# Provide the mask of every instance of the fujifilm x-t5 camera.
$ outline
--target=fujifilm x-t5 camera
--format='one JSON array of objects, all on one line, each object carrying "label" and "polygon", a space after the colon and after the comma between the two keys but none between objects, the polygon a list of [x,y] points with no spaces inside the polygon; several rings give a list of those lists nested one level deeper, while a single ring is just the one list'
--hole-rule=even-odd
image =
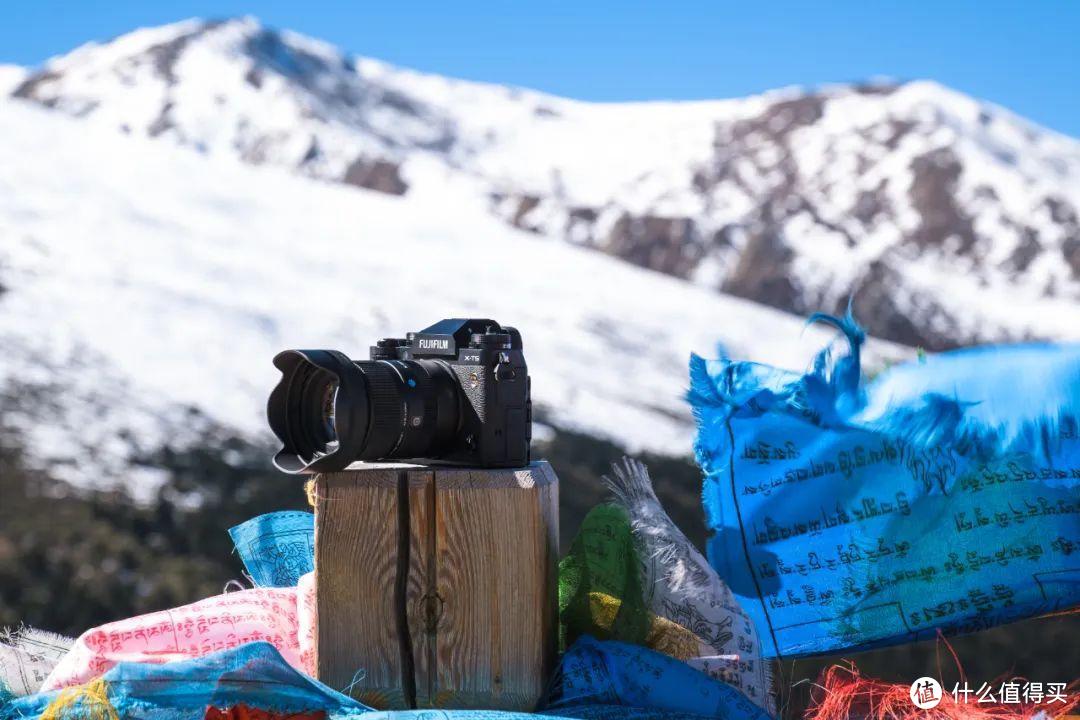
[{"label": "fujifilm x-t5 camera", "polygon": [[284,445],[274,458],[275,466],[288,473],[339,471],[355,461],[404,460],[490,467],[515,467],[527,465],[530,459],[531,421],[530,384],[519,331],[486,319],[447,319],[405,337],[382,339],[370,348],[370,360],[355,361],[335,350],[286,350],[274,357],[274,364],[283,373],[267,404],[271,428]]}]

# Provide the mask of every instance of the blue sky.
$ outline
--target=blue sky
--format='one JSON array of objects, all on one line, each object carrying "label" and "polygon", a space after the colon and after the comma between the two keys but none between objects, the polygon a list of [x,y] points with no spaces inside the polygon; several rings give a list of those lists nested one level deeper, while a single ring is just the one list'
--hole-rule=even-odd
[{"label": "blue sky", "polygon": [[156,0],[135,2],[38,1],[6,3],[0,13],[0,61],[34,65],[90,39],[105,39],[138,26],[164,23],[192,16],[224,17],[251,14],[272,26],[289,28],[326,39],[352,52],[451,76],[526,86],[571,97],[593,100],[689,99],[739,96],[787,85],[812,85],[876,77],[930,78],[1006,107],[1047,126],[1080,138],[1080,2],[919,1],[745,2],[740,3],[650,2],[363,2]]}]

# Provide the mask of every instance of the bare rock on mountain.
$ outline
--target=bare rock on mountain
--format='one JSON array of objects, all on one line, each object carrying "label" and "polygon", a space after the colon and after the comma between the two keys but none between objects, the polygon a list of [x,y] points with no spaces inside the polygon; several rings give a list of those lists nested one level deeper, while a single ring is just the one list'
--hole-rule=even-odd
[{"label": "bare rock on mountain", "polygon": [[919,224],[910,234],[910,239],[922,247],[941,247],[947,240],[954,239],[958,242],[954,251],[962,255],[971,252],[977,240],[972,217],[961,207],[957,197],[957,190],[963,166],[951,149],[944,147],[914,158],[911,164],[913,176],[909,191],[911,206],[919,215]]},{"label": "bare rock on mountain", "polygon": [[689,277],[703,256],[705,251],[692,220],[684,217],[662,217],[650,215],[639,217],[623,214],[614,224],[600,247],[606,252],[638,265],[682,278]]},{"label": "bare rock on mountain", "polygon": [[766,218],[752,225],[749,229],[743,250],[734,269],[726,278],[721,288],[725,292],[745,298],[758,299],[762,302],[777,307],[800,305],[801,291],[794,284],[791,268],[794,252],[785,243],[776,225],[766,212]]},{"label": "bare rock on mountain", "polygon": [[401,177],[399,165],[385,160],[368,160],[361,158],[354,161],[347,169],[343,179],[344,183],[359,187],[393,195],[403,195],[407,191],[408,186]]}]

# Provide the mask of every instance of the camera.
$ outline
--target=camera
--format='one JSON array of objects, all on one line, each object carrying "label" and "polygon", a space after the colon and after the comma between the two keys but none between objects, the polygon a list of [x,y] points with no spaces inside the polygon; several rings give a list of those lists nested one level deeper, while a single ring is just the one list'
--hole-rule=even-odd
[{"label": "camera", "polygon": [[288,474],[339,471],[355,461],[400,460],[486,467],[521,467],[530,462],[531,420],[530,383],[519,331],[488,319],[445,319],[419,332],[408,333],[405,338],[385,338],[370,347],[369,361],[352,360],[336,350],[285,350],[273,359],[283,376],[269,397],[267,412],[271,428],[283,445],[274,458],[275,466]]}]

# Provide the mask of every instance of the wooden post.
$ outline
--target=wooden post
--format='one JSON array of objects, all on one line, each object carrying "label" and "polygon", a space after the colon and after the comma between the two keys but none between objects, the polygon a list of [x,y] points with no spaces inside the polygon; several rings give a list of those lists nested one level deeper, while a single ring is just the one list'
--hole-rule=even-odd
[{"label": "wooden post", "polygon": [[316,521],[315,562],[318,613],[317,662],[319,680],[377,709],[466,708],[530,711],[537,704],[557,656],[558,480],[549,465],[542,461],[520,469],[473,469],[392,464],[357,464],[343,472],[320,475],[315,480]]}]

